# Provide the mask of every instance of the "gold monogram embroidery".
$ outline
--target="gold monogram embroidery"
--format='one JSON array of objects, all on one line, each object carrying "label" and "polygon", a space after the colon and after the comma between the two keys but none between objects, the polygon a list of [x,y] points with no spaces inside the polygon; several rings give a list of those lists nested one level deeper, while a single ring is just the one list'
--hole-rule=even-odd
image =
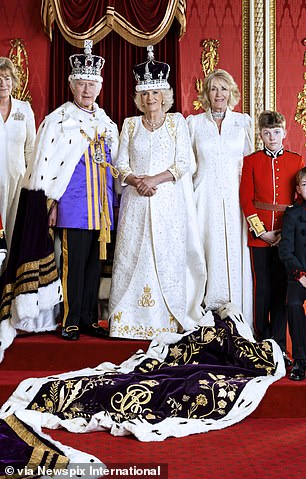
[{"label": "gold monogram embroidery", "polygon": [[143,293],[141,298],[138,302],[138,305],[144,307],[153,307],[155,304],[155,300],[153,299],[151,299],[151,289],[147,284],[144,288],[144,293]]},{"label": "gold monogram embroidery", "polygon": [[159,383],[153,379],[149,381],[141,381],[141,383],[134,385],[128,387],[125,396],[121,392],[117,392],[111,399],[111,404],[114,410],[121,414],[125,415],[129,412],[131,413],[138,414],[152,412],[152,410],[143,408],[144,405],[148,403],[151,399],[154,392],[148,388],[151,387],[156,387]]},{"label": "gold monogram embroidery", "polygon": [[116,321],[120,322],[122,317],[122,312],[117,312],[119,313],[114,314],[114,321]]}]

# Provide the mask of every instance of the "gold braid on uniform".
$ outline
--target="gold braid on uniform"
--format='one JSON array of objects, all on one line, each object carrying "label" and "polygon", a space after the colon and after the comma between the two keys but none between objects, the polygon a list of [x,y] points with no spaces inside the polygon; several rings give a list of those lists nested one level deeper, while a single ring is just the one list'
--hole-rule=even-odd
[{"label": "gold braid on uniform", "polygon": [[257,238],[261,235],[266,232],[266,231],[265,227],[263,223],[259,218],[257,214],[252,214],[254,215],[251,215],[246,218],[250,226],[249,231]]}]

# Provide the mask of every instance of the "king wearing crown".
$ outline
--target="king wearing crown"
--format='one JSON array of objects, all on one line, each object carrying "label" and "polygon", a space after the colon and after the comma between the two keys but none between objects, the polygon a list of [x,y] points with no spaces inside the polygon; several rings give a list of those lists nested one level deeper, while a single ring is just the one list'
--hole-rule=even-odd
[{"label": "king wearing crown", "polygon": [[[74,100],[66,102],[46,117],[39,129],[35,146],[34,158],[26,174],[19,207],[24,209],[19,219],[25,221],[17,225],[23,242],[16,237],[14,250],[22,253],[10,258],[4,294],[5,298],[0,312],[2,321],[28,332],[56,329],[57,325],[54,319],[56,306],[61,303],[62,338],[69,340],[77,340],[81,332],[101,337],[106,333],[97,323],[97,302],[100,279],[100,259],[106,258],[106,245],[110,240],[110,233],[113,223],[113,197],[112,184],[116,171],[112,164],[118,150],[118,128],[96,101],[102,87],[101,71],[104,65],[104,58],[92,54],[93,41],[85,40],[84,52],[70,56],[71,73],[68,81]],[[61,277],[58,276],[55,260],[53,234],[49,227],[56,228],[61,241]],[[30,217],[35,213],[35,218]]]}]

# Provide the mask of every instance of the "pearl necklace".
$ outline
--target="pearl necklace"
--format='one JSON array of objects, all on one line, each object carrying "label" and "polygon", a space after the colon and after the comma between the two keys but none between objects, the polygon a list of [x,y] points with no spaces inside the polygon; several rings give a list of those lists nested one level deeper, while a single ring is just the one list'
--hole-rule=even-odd
[{"label": "pearl necklace", "polygon": [[211,111],[213,119],[223,119],[225,116],[226,111],[225,113],[225,111],[219,112],[212,111],[212,113]]},{"label": "pearl necklace", "polygon": [[165,115],[163,115],[160,120],[159,120],[156,122],[155,123],[150,120],[145,116],[144,117],[145,122],[149,125],[152,131],[153,131],[160,127],[164,121],[165,117]]}]

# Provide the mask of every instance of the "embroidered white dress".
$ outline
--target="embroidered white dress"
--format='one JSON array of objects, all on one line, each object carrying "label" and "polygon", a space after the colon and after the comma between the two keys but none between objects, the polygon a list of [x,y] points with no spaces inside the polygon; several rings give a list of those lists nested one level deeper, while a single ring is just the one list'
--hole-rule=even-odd
[{"label": "embroidered white dress", "polygon": [[252,150],[251,129],[252,121],[248,115],[231,111],[227,109],[220,133],[210,111],[187,118],[192,144],[197,164],[197,168],[194,178],[195,197],[200,235],[203,246],[207,270],[207,281],[204,296],[204,303],[207,308],[214,309],[225,303],[232,302],[244,313],[246,322],[252,325],[252,281],[249,250],[247,244],[247,226],[240,207],[239,190],[243,160],[244,155],[249,154]]},{"label": "embroidered white dress", "polygon": [[[126,118],[121,132],[118,159],[115,165],[119,170],[123,181],[123,191],[120,208],[111,289],[109,303],[110,325],[110,336],[143,339],[151,339],[162,332],[172,332],[192,328],[201,315],[200,308],[200,297],[197,301],[197,291],[190,280],[193,291],[187,291],[186,279],[190,271],[195,271],[200,281],[204,281],[204,265],[200,250],[195,247],[193,256],[194,268],[186,266],[187,242],[188,223],[193,213],[187,210],[187,203],[192,211],[192,203],[188,194],[188,179],[192,154],[186,121],[181,114],[167,114],[163,126],[151,133],[143,126],[141,117]],[[169,169],[176,180],[159,185],[156,194],[151,197],[139,196],[135,187],[124,184],[125,178],[131,173],[138,175],[154,175]]]},{"label": "embroidered white dress", "polygon": [[10,245],[17,209],[21,185],[22,180],[26,170],[26,165],[28,164],[32,154],[36,133],[34,115],[29,103],[15,99],[11,97],[11,110],[9,116],[5,122],[0,114],[0,210],[8,244],[8,250]]}]

